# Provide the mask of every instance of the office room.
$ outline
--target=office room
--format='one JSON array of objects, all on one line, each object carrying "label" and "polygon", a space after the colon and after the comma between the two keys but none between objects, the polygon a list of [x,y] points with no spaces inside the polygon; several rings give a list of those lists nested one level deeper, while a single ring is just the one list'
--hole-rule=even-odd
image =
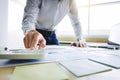
[{"label": "office room", "polygon": [[[120,30],[120,0],[1,0],[0,3],[0,80],[97,80],[120,80],[120,38],[119,34]],[[38,35],[37,40],[33,38],[37,35],[30,37],[29,35],[34,33]],[[31,46],[29,45],[35,43],[35,44]],[[46,35],[50,37],[46,38]],[[52,41],[52,37],[54,38]],[[25,43],[30,43],[28,44]]]}]

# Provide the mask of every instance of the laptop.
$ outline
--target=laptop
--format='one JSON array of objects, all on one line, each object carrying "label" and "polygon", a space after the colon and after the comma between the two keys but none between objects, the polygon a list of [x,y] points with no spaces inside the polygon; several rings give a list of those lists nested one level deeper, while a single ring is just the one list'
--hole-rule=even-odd
[{"label": "laptop", "polygon": [[116,24],[111,27],[111,30],[108,38],[108,42],[106,43],[87,43],[87,46],[92,47],[103,48],[116,49],[120,49],[120,38],[119,34],[120,30],[120,23]]},{"label": "laptop", "polygon": [[115,26],[112,26],[110,34],[108,41],[108,44],[113,45],[115,45],[120,46],[120,37],[119,33],[120,31],[120,23],[117,24],[113,25]]},{"label": "laptop", "polygon": [[[101,52],[100,53],[110,54],[107,56],[95,58],[89,58],[89,60],[99,63],[104,64],[102,65],[106,65],[117,69],[120,69],[120,50],[108,50],[109,51]],[[111,47],[112,48],[113,47],[115,49],[116,48],[120,49],[120,38],[119,34],[120,30],[120,23],[117,24],[113,25],[115,26],[112,26],[108,40],[108,42],[106,46],[101,45],[104,47]]]}]

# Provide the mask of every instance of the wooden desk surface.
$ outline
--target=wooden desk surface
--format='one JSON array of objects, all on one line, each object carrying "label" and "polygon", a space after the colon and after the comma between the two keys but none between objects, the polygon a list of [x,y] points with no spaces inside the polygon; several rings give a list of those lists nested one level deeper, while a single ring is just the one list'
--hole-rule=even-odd
[{"label": "wooden desk surface", "polygon": [[0,68],[0,80],[8,80],[9,75],[12,75],[12,71],[13,72],[15,67],[8,67],[6,68]]}]

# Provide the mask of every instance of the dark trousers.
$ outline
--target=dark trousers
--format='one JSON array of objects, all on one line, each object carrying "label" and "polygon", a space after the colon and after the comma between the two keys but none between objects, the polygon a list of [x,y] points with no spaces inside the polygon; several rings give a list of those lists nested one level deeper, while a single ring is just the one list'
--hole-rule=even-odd
[{"label": "dark trousers", "polygon": [[46,41],[46,45],[59,45],[59,42],[56,36],[55,31],[47,31],[39,29],[36,29],[38,32],[42,34]]}]

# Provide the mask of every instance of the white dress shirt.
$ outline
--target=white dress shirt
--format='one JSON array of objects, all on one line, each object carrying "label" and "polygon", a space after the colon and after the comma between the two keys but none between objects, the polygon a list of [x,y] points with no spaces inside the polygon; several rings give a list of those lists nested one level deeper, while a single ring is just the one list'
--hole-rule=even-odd
[{"label": "white dress shirt", "polygon": [[75,0],[27,0],[27,1],[24,11],[24,16],[22,24],[22,28],[25,35],[26,34],[31,30],[40,29],[48,31],[54,31],[56,29],[56,25],[63,19],[67,13],[70,18],[72,25],[74,28],[74,30],[76,37],[77,40],[81,40],[82,38],[81,31],[81,27],[78,17],[78,12],[76,7]]}]

